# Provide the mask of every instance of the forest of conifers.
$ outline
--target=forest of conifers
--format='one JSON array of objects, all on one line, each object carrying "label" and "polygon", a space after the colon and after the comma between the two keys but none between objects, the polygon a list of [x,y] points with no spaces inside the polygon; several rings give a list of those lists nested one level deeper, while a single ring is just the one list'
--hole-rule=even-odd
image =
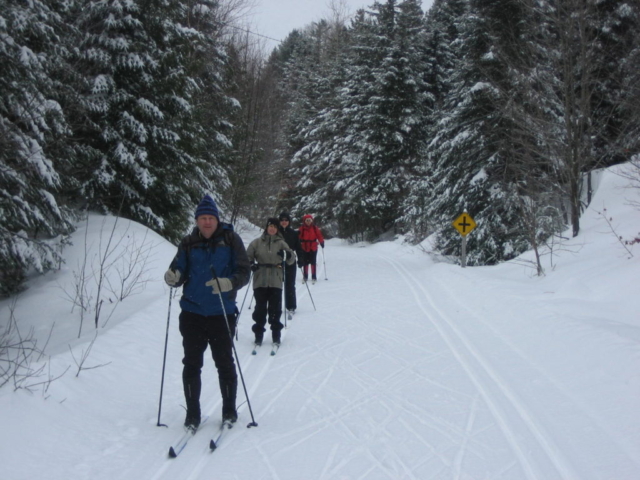
[{"label": "forest of conifers", "polygon": [[575,237],[580,231],[580,213],[590,198],[590,171],[617,163],[640,160],[640,6],[638,0],[436,0],[426,13],[417,0],[377,1],[349,18],[339,6],[326,18],[293,32],[270,53],[241,23],[244,0],[2,0],[0,10],[0,295],[18,292],[30,274],[58,268],[68,236],[88,211],[105,212],[142,223],[176,243],[193,223],[193,208],[205,192],[214,195],[225,222],[244,217],[262,226],[265,218],[286,209],[297,219],[310,212],[329,235],[350,239],[375,240],[386,234],[401,234],[414,243],[433,235],[435,249],[444,255],[458,255],[460,240],[450,222],[466,210],[479,225],[469,238],[466,261],[471,265],[495,264],[541,246],[569,227]]}]

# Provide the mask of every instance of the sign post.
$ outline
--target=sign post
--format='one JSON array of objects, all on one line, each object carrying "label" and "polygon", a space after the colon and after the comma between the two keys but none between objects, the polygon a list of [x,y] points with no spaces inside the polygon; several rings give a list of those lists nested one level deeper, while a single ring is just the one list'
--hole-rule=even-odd
[{"label": "sign post", "polygon": [[462,237],[461,254],[461,264],[462,268],[466,268],[466,236],[476,227],[476,223],[468,213],[464,212],[454,220],[452,224],[455,229],[459,232]]}]

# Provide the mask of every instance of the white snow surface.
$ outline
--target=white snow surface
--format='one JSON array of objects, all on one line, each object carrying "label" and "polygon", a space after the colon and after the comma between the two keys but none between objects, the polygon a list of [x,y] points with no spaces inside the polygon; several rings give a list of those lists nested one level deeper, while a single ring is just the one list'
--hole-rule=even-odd
[{"label": "white snow surface", "polygon": [[[218,433],[222,407],[216,373],[208,351],[204,357],[202,409],[211,416],[177,459],[167,459],[167,451],[183,432],[182,351],[178,323],[178,297],[169,305],[169,292],[162,279],[176,248],[139,225],[119,220],[114,238],[136,238],[150,247],[144,290],[123,300],[102,327],[84,365],[77,378],[75,360],[87,351],[96,331],[89,313],[78,340],[79,314],[64,297],[84,256],[85,230],[90,259],[100,244],[103,250],[114,219],[91,215],[88,230],[81,223],[61,270],[32,280],[15,305],[14,316],[24,337],[31,327],[42,348],[55,321],[44,358],[30,368],[46,367],[31,385],[69,371],[53,382],[15,390],[13,381],[0,389],[0,477],[4,480],[223,479],[254,480],[348,479],[555,480],[632,480],[640,478],[640,317],[639,313],[640,245],[622,246],[617,236],[629,240],[640,233],[640,211],[629,203],[639,201],[640,189],[625,188],[628,181],[616,174],[626,166],[605,170],[592,204],[582,217],[581,232],[544,257],[546,276],[536,277],[530,263],[532,252],[499,266],[464,268],[438,260],[425,245],[413,247],[398,241],[352,245],[334,238],[319,256],[319,282],[308,289],[298,282],[298,311],[283,332],[282,346],[276,356],[270,356],[268,343],[252,357],[250,290],[241,313],[237,353],[257,427],[246,428],[252,418],[241,383],[238,391],[239,420],[211,454],[208,441]],[[169,427],[157,426],[165,337],[169,327],[161,422]],[[8,323],[11,301],[0,302],[1,328]],[[241,232],[246,244],[261,233],[256,228]],[[107,293],[100,320],[104,321],[113,306]],[[615,234],[601,215],[605,208]],[[238,297],[240,307],[246,294],[243,288]]]}]

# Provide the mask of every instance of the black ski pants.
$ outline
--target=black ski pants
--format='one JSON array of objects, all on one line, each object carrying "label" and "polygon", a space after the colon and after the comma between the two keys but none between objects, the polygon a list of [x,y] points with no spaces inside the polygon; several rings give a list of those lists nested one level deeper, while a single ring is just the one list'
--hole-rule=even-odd
[{"label": "black ski pants", "polygon": [[199,401],[201,386],[201,371],[207,346],[211,347],[211,353],[217,370],[224,401],[225,393],[233,386],[233,394],[235,398],[235,387],[237,383],[237,377],[232,348],[232,339],[235,332],[235,325],[236,317],[235,313],[227,314],[231,335],[223,315],[211,316],[204,316],[182,310],[179,319],[179,328],[183,338],[184,357],[183,361],[183,381],[188,412],[200,414]]},{"label": "black ski pants", "polygon": [[254,297],[256,302],[254,311],[252,317],[255,322],[251,329],[257,336],[262,337],[264,333],[267,320],[270,326],[274,337],[279,338],[283,326],[280,320],[282,312],[282,289],[271,287],[259,287],[254,290]]},{"label": "black ski pants", "polygon": [[297,268],[295,263],[292,265],[286,265],[285,270],[285,310],[294,310],[297,308],[296,289],[295,283],[296,277]]}]

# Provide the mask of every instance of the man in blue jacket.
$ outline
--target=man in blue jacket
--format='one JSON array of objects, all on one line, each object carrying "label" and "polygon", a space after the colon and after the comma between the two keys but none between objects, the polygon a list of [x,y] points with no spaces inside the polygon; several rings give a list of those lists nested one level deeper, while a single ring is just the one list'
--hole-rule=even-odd
[{"label": "man in blue jacket", "polygon": [[200,400],[201,380],[204,352],[209,344],[218,375],[222,398],[222,420],[235,422],[237,418],[236,404],[237,376],[233,354],[233,340],[237,315],[236,300],[237,291],[249,282],[250,268],[244,244],[231,225],[220,222],[217,206],[209,195],[205,195],[195,211],[196,228],[180,242],[177,253],[164,277],[167,284],[172,287],[184,286],[180,304],[182,311],[179,318],[179,326],[183,339],[183,383],[187,409],[185,426],[195,431],[201,422]]}]

